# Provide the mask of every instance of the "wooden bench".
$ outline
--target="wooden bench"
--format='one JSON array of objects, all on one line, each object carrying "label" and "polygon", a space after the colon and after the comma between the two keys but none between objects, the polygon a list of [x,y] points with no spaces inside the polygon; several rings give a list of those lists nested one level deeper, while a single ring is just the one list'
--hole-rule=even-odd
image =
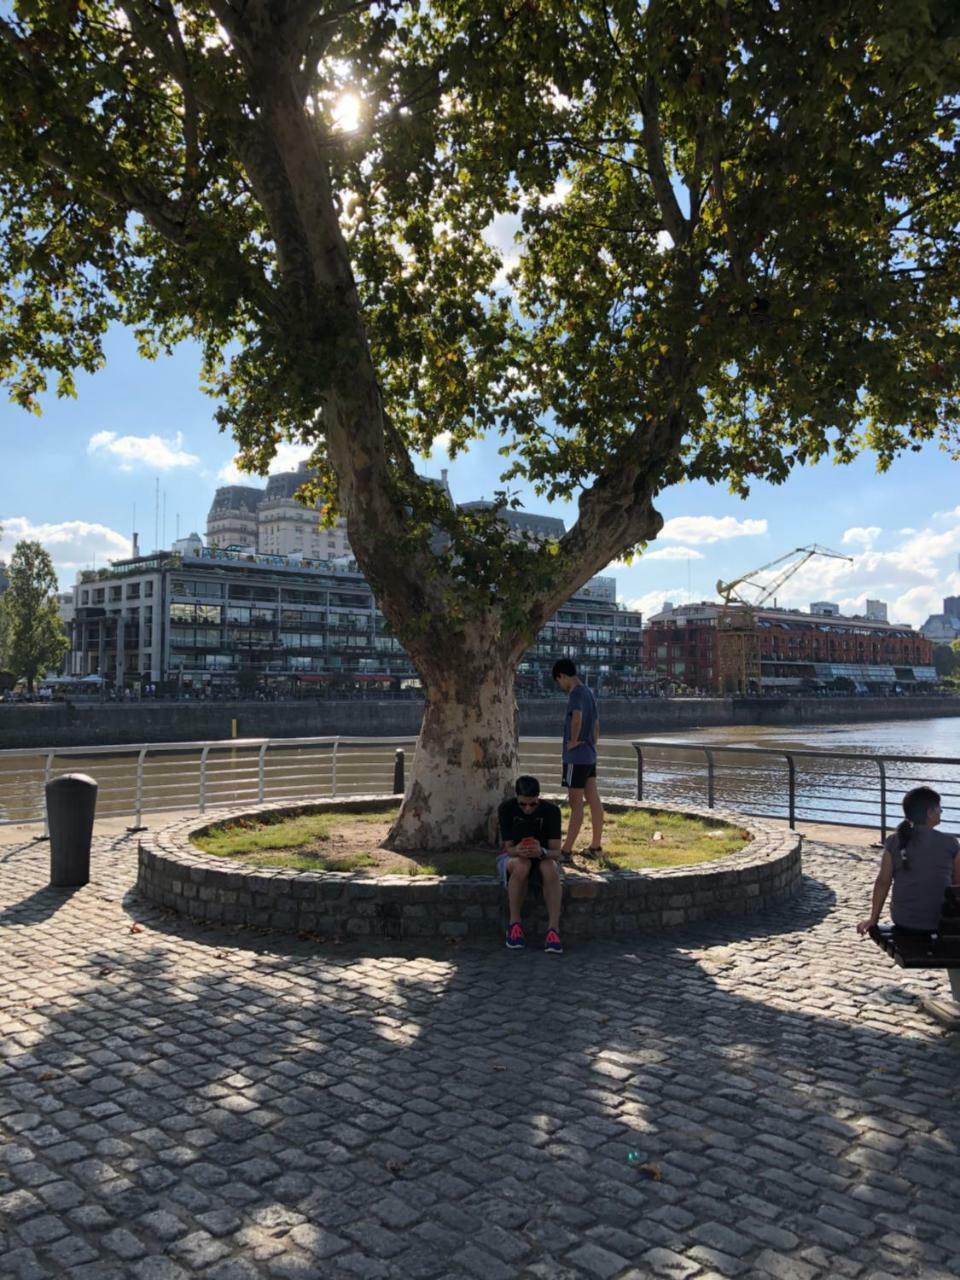
[{"label": "wooden bench", "polygon": [[869,931],[871,939],[895,960],[896,964],[906,969],[931,968],[947,969],[960,968],[960,887],[953,886],[946,888],[938,929],[930,934],[905,931],[892,924],[876,926]]}]

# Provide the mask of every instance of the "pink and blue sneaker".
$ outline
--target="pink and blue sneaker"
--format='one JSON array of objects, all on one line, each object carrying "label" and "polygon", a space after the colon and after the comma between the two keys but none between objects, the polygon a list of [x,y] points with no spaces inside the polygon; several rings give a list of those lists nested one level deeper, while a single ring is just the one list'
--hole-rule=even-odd
[{"label": "pink and blue sneaker", "polygon": [[506,947],[512,949],[523,949],[526,945],[525,937],[522,925],[518,920],[511,923],[507,931],[506,938]]},{"label": "pink and blue sneaker", "polygon": [[563,954],[563,948],[560,936],[557,930],[550,928],[545,935],[544,949],[546,953],[553,954]]}]

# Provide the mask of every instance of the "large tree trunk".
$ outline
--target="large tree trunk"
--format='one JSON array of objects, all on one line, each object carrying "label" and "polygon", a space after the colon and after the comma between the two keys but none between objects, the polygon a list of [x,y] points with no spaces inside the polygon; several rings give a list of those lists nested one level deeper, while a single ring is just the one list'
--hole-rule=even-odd
[{"label": "large tree trunk", "polygon": [[403,806],[385,844],[394,849],[405,851],[439,850],[476,843],[491,844],[495,838],[496,809],[509,792],[517,770],[517,716],[513,665],[492,667],[489,660],[465,654],[457,657],[455,672],[428,685],[423,723]]}]

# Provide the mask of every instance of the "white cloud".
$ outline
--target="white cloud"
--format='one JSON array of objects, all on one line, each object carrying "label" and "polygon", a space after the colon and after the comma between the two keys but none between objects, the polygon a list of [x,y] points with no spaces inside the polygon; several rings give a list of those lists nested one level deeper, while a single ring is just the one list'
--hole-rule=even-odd
[{"label": "white cloud", "polygon": [[[309,458],[310,450],[300,443],[281,441],[277,446],[277,451],[269,466],[268,474],[273,475],[283,472],[296,470],[299,463]],[[256,474],[240,471],[236,456],[220,468],[216,478],[221,484],[245,484],[258,478]]]},{"label": "white cloud", "polygon": [[449,431],[443,431],[434,439],[429,453],[423,456],[433,459],[439,457],[449,457],[449,450],[453,434]]},{"label": "white cloud", "polygon": [[673,546],[668,546],[642,553],[642,561],[661,560],[685,561],[692,560],[701,560],[705,558],[703,554],[689,547]]},{"label": "white cloud", "polygon": [[182,436],[179,432],[171,439],[165,439],[155,434],[147,436],[118,435],[114,432],[105,430],[95,433],[89,440],[87,448],[89,454],[104,452],[119,460],[121,471],[132,471],[136,465],[155,470],[167,470],[199,464],[200,458],[182,449]]},{"label": "white cloud", "polygon": [[109,560],[129,556],[131,552],[131,538],[102,524],[76,520],[70,520],[57,523],[35,523],[26,517],[16,516],[3,516],[0,520],[3,531],[0,541],[0,554],[8,560],[16,543],[23,540],[40,542],[49,553],[54,563],[62,589],[72,585],[77,570],[90,566],[95,562],[102,565]]},{"label": "white cloud", "polygon": [[[518,213],[501,213],[496,215],[482,233],[483,240],[500,254],[502,264],[495,278],[494,284],[502,289],[507,283],[507,275],[520,261],[522,246],[518,239],[522,225],[522,215]],[[550,208],[563,204],[572,189],[570,181],[562,177],[557,180],[552,191],[542,196],[532,195],[523,197],[520,203],[532,205],[538,202],[540,208]]]},{"label": "white cloud", "polygon": [[847,545],[861,544],[865,547],[872,546],[882,531],[881,527],[872,526],[868,527],[850,527],[842,534],[842,544]]},{"label": "white cloud", "polygon": [[768,526],[766,519],[747,519],[740,521],[731,516],[718,517],[708,516],[682,516],[667,520],[657,539],[693,544],[705,544],[745,536],[758,536],[766,533]]},{"label": "white cloud", "polygon": [[891,602],[889,613],[890,621],[905,622],[917,627],[921,626],[930,615],[942,613],[943,595],[955,593],[958,586],[958,576],[954,575],[952,581],[934,587],[925,585],[913,587]]},{"label": "white cloud", "polygon": [[899,544],[881,552],[868,545],[848,559],[813,557],[778,591],[778,603],[786,607],[805,608],[813,600],[834,600],[843,612],[862,613],[867,597],[887,601],[890,620],[920,625],[932,613],[941,612],[943,596],[960,591],[960,573],[956,572],[956,555],[960,548],[960,516],[959,512],[942,514],[953,519],[952,527],[901,531]]},{"label": "white cloud", "polygon": [[675,587],[670,589],[656,589],[639,596],[627,600],[626,604],[629,609],[641,611],[645,618],[661,611],[665,602],[669,602],[676,605],[694,602],[699,602],[699,598],[684,588]]}]

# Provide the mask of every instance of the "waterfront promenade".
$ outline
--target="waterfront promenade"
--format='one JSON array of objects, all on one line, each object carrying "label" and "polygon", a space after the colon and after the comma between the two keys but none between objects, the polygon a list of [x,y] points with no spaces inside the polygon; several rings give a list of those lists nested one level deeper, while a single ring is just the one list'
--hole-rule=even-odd
[{"label": "waterfront promenade", "polygon": [[206,930],[142,905],[131,896],[137,842],[117,825],[98,827],[92,884],[75,891],[47,889],[47,845],[31,843],[37,828],[6,828],[0,839],[0,1276],[76,1280],[341,1280],[360,1277],[597,1280],[651,1277],[955,1277],[960,1271],[960,1118],[956,1106],[960,1043],[917,1010],[917,993],[946,990],[941,975],[903,974],[852,931],[866,904],[878,852],[855,844],[808,843],[803,894],[765,920],[676,930],[625,944],[571,946],[565,956],[446,946],[422,956],[386,944],[373,952],[255,933]]}]

